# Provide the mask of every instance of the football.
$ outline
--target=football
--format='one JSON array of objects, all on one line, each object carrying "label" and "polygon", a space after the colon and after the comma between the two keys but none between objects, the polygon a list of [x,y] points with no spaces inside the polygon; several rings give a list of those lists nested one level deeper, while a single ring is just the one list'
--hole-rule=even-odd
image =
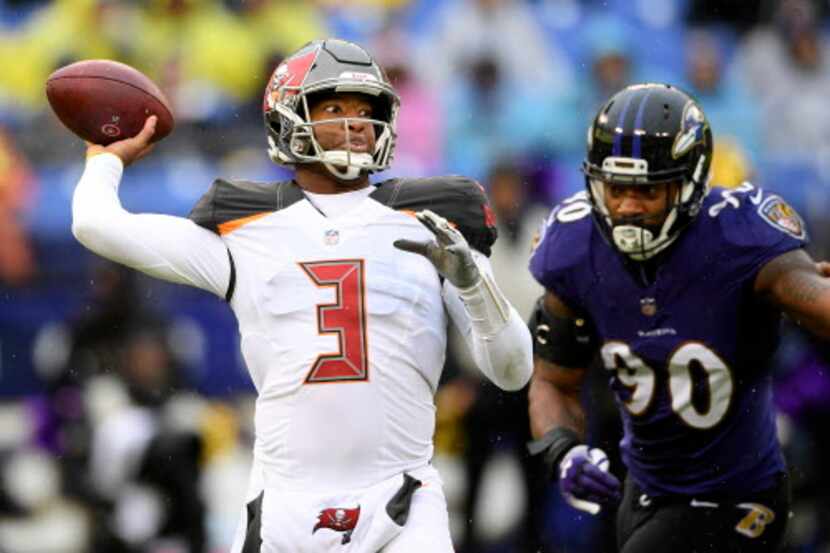
[{"label": "football", "polygon": [[46,83],[46,95],[53,110],[62,123],[74,133],[90,143],[105,145],[137,135],[150,115],[156,115],[158,120],[152,141],[157,141],[170,134],[174,126],[174,119],[169,103],[157,85],[145,75],[131,66],[115,61],[98,59],[80,61],[60,68],[50,75]]}]

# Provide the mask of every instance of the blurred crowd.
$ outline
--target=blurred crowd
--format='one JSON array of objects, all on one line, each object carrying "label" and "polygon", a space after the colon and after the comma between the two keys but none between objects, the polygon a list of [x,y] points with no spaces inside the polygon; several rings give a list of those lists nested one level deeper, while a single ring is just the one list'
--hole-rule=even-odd
[{"label": "blurred crowd", "polygon": [[[94,258],[70,235],[70,198],[83,164],[83,142],[61,126],[45,102],[44,83],[54,69],[81,59],[108,58],[131,64],[158,82],[172,104],[177,126],[152,157],[130,169],[121,190],[127,208],[184,215],[216,176],[273,181],[286,174],[267,160],[261,115],[262,89],[281,58],[311,39],[332,35],[364,44],[385,68],[402,98],[396,157],[389,175],[414,176],[461,173],[478,179],[491,197],[501,235],[492,257],[497,279],[515,307],[527,315],[541,290],[525,269],[535,233],[551,206],[584,186],[580,168],[589,118],[610,94],[632,81],[660,81],[678,84],[700,99],[715,134],[714,183],[733,187],[747,180],[782,193],[806,218],[814,258],[830,258],[830,111],[825,106],[830,88],[830,5],[818,0],[349,0],[0,0],[0,552],[127,552],[131,553],[226,552],[237,518],[250,459],[252,390],[239,356],[231,313],[220,302],[194,291],[155,282]],[[525,453],[528,427],[525,395],[504,393],[479,379],[459,341],[452,342],[438,395],[437,464],[445,479],[458,552],[611,552],[612,521],[580,515],[566,506]],[[830,552],[830,449],[820,433],[830,419],[830,348],[788,326],[776,362],[780,433],[792,469],[794,504],[789,552]],[[592,404],[591,439],[613,454],[621,431],[600,370],[584,398]]]}]

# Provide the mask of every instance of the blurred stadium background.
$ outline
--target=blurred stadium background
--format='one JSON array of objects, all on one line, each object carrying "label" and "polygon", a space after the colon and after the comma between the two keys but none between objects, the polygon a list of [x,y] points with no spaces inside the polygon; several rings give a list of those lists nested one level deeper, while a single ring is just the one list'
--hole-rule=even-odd
[{"label": "blurred stadium background", "polygon": [[[313,38],[336,36],[360,42],[376,55],[399,90],[403,103],[393,175],[469,174],[480,180],[492,197],[502,233],[493,259],[497,276],[515,305],[525,314],[540,291],[524,269],[535,229],[552,203],[580,189],[585,130],[598,104],[619,87],[634,81],[667,81],[682,85],[700,99],[716,134],[715,181],[734,187],[746,179],[782,193],[804,215],[813,238],[812,255],[827,259],[830,242],[830,47],[826,0],[745,0],[0,0],[0,553],[227,552],[242,503],[251,451],[253,391],[239,355],[235,319],[223,303],[201,292],[157,282],[121,269],[86,252],[70,235],[70,198],[83,164],[83,144],[62,127],[45,104],[44,81],[53,69],[78,59],[109,58],[135,65],[159,83],[174,105],[178,128],[152,155],[128,170],[121,196],[129,209],[185,215],[216,176],[270,180],[287,175],[267,160],[260,110],[263,85],[281,57]],[[612,520],[584,517],[567,507],[522,452],[528,426],[523,394],[505,395],[480,381],[465,354],[452,344],[440,393],[436,461],[445,477],[458,552],[611,552]],[[787,324],[775,368],[781,435],[792,470],[794,497],[790,552],[830,553],[830,455],[826,431],[830,410],[830,349]],[[585,400],[592,405],[591,438],[613,453],[620,429],[600,371],[596,371]]]}]

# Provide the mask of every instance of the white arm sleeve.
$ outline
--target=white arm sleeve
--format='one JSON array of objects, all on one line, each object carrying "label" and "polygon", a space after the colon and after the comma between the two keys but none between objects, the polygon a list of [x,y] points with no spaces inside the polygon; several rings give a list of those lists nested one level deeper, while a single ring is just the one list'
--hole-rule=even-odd
[{"label": "white arm sleeve", "polygon": [[484,375],[500,388],[510,391],[520,390],[529,382],[533,367],[532,342],[529,330],[525,322],[496,286],[489,260],[475,250],[473,254],[482,276],[481,282],[468,290],[460,291],[445,278],[443,289],[444,302],[451,318],[466,342],[477,365]]},{"label": "white arm sleeve", "polygon": [[123,208],[118,197],[118,189],[123,171],[123,164],[117,156],[107,153],[89,158],[74,193],[72,205],[72,233],[84,246],[101,256],[164,280],[194,286],[224,297],[230,282],[231,266],[228,250],[220,237],[186,218],[157,214],[131,214]]}]

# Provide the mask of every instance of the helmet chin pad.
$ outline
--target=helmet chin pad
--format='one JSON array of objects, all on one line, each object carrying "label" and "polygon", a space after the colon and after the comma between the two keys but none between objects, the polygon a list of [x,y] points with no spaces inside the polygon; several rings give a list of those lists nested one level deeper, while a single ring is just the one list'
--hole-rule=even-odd
[{"label": "helmet chin pad", "polygon": [[648,245],[652,243],[654,239],[654,234],[649,229],[634,225],[617,225],[613,227],[612,234],[613,240],[618,249],[623,253],[636,259],[641,257],[646,258],[644,253]]},{"label": "helmet chin pad", "polygon": [[344,150],[332,150],[322,152],[320,156],[322,162],[325,168],[333,175],[337,178],[343,180],[353,180],[359,177],[373,167],[373,155],[366,153],[354,153]]},{"label": "helmet chin pad", "polygon": [[644,261],[653,257],[674,242],[678,235],[669,232],[677,217],[677,207],[672,207],[662,223],[657,227],[649,225],[633,224],[629,221],[615,224],[611,223],[611,237],[618,250],[635,261]]}]

